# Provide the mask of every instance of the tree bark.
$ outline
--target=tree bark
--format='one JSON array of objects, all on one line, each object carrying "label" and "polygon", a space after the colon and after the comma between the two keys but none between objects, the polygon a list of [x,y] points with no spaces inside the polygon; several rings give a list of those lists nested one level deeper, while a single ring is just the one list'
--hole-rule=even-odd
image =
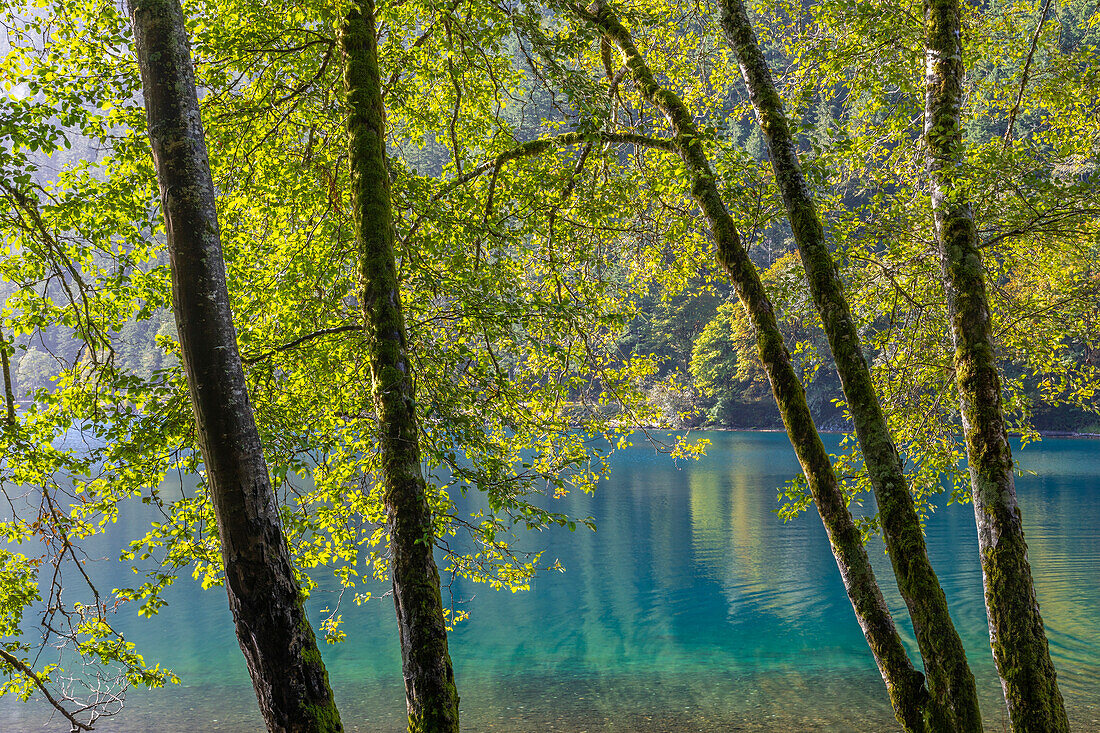
[{"label": "tree bark", "polygon": [[885,420],[837,269],[827,246],[821,220],[801,169],[782,103],[742,0],[722,0],[721,25],[739,60],[739,64],[757,119],[767,141],[771,163],[806,273],[809,287],[828,339],[878,505],[883,535],[900,592],[907,606],[925,667],[931,699],[931,722],[936,731],[982,731],[982,724],[974,679],[967,662],[964,647],[949,614],[946,598],[929,560],[925,542],[901,460]]},{"label": "tree bark", "polygon": [[4,338],[2,331],[0,331],[0,367],[2,367],[4,392],[6,415],[6,424],[13,429],[16,425],[15,401],[12,383],[9,357],[8,352],[8,344]]},{"label": "tree bark", "polygon": [[391,556],[391,575],[401,644],[408,713],[408,730],[412,733],[458,733],[458,698],[448,647],[437,567],[433,557],[432,517],[420,461],[418,423],[394,251],[395,235],[385,148],[385,112],[381,92],[373,0],[360,0],[348,13],[338,35],[345,66],[352,198],[359,258],[361,296],[375,407],[381,429],[380,456]]},{"label": "tree bark", "polygon": [[178,0],[130,0],[129,7],[143,87],[149,135],[166,223],[173,284],[173,302],[182,355],[194,409],[197,432],[217,522],[225,573],[225,584],[237,634],[269,732],[334,732],[343,730],[314,635],[303,608],[301,589],[295,579],[248,394],[229,304],[215,202],[184,17]]},{"label": "tree bark", "polygon": [[848,510],[829,457],[811,417],[802,386],[796,374],[770,302],[757,271],[740,242],[736,227],[720,196],[710,164],[703,151],[693,116],[676,94],[658,84],[627,31],[602,0],[585,10],[573,5],[574,12],[596,25],[607,39],[618,47],[641,94],[666,116],[676,135],[677,151],[692,173],[692,192],[716,241],[718,259],[729,275],[754,328],[758,351],[766,370],[787,431],[828,534],[830,544],[850,600],[886,685],[897,717],[907,731],[926,731],[924,713],[928,698],[922,674],[911,664],[878,586],[859,533]]},{"label": "tree bark", "polygon": [[954,359],[967,450],[992,649],[1014,731],[1068,731],[1068,723],[1034,589],[1014,483],[1013,462],[1002,408],[1000,380],[993,343],[989,304],[974,219],[968,194],[961,180],[966,154],[961,125],[964,69],[962,58],[960,9],[957,0],[924,0],[926,65],[925,134],[935,230],[955,352]]}]

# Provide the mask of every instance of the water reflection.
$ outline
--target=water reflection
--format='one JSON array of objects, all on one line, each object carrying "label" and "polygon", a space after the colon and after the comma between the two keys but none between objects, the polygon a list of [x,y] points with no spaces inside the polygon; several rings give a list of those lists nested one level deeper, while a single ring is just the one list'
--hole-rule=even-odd
[{"label": "water reflection", "polygon": [[[530,547],[560,559],[568,571],[539,576],[530,593],[497,592],[460,580],[450,588],[454,600],[473,615],[451,635],[466,730],[526,731],[895,730],[883,687],[848,603],[819,521],[812,512],[785,526],[775,517],[776,490],[798,467],[783,434],[717,433],[708,459],[676,465],[642,445],[618,455],[612,479],[593,496],[571,495],[564,500],[572,512],[597,518],[599,531],[549,532],[532,537]],[[1037,589],[1074,730],[1100,731],[1100,475],[1100,441],[1049,440],[1018,453],[1024,466],[1040,473],[1018,481]],[[149,623],[127,618],[128,636],[152,659],[177,670],[187,687],[132,696],[126,714],[99,727],[104,731],[258,730],[260,724],[221,590],[205,592],[182,580],[161,617]],[[400,731],[405,716],[391,601],[385,598],[344,610],[349,641],[323,650],[348,730]],[[975,670],[989,730],[1002,727],[1000,693],[988,647],[971,507],[943,505],[929,523],[928,543]],[[916,648],[880,542],[868,547],[888,601],[913,652]],[[45,708],[2,702],[0,730],[38,729],[49,716]],[[112,564],[101,567],[115,585],[132,582]],[[139,519],[122,517],[119,531],[136,533],[142,529]],[[311,606],[315,612],[332,603],[332,595],[320,592]]]}]

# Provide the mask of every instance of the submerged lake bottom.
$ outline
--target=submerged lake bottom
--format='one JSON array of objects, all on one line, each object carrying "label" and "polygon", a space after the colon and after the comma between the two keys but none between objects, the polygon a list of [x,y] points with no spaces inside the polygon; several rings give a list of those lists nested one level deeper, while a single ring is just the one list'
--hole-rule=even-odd
[{"label": "submerged lake bottom", "polygon": [[[546,532],[530,537],[529,549],[545,550],[544,560],[559,559],[567,571],[538,575],[529,592],[513,594],[456,579],[448,591],[456,607],[471,614],[450,636],[464,731],[607,733],[703,731],[898,731],[884,688],[848,602],[819,520],[813,510],[785,525],[775,516],[776,490],[799,471],[785,434],[706,433],[713,442],[704,460],[675,463],[643,443],[614,454],[612,476],[592,495],[568,495],[559,508],[597,521],[598,531]],[[1018,490],[1038,596],[1073,731],[1100,731],[1100,440],[1047,439],[1015,453],[1026,473],[1018,479]],[[159,618],[141,621],[132,608],[118,621],[149,662],[158,662],[179,674],[183,684],[163,690],[130,692],[121,714],[96,724],[100,732],[258,731],[262,726],[221,588],[205,591],[181,578]],[[392,603],[380,587],[372,602],[342,607],[348,641],[322,648],[346,730],[397,733],[405,728],[404,698]],[[1007,730],[1007,718],[989,648],[972,507],[942,501],[928,522],[928,545],[978,683],[987,731]],[[67,730],[69,725],[43,703],[0,700],[0,731]],[[880,541],[868,545],[883,591],[915,663],[920,664],[915,641]],[[116,563],[103,562],[102,582],[121,585],[134,576]],[[317,624],[336,595],[322,587],[309,603]],[[139,518],[118,528],[121,536],[141,530]]]},{"label": "submerged lake bottom", "polygon": [[[542,677],[531,675],[508,679],[458,680],[462,687],[463,731],[594,733],[667,733],[721,731],[817,731],[860,732],[898,730],[877,673],[792,673],[704,680],[665,675],[655,681],[609,674],[596,679],[563,680],[560,676]],[[145,731],[262,731],[251,686],[229,687],[186,686],[159,693],[146,693],[133,697],[120,717],[101,721],[96,729],[130,733]],[[405,733],[403,690],[399,683],[368,688],[335,687],[347,731]],[[987,731],[1009,729],[996,680],[988,680],[981,693]],[[1067,707],[1072,731],[1100,731],[1100,706],[1070,703]],[[43,721],[8,719],[6,730],[41,729]]]}]

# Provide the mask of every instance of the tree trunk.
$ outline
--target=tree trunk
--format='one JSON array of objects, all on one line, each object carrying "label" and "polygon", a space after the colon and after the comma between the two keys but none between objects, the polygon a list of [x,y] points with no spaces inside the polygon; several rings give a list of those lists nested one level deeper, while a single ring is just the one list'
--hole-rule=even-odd
[{"label": "tree trunk", "polygon": [[989,306],[975,224],[967,191],[960,181],[966,158],[961,126],[964,68],[962,58],[960,10],[957,0],[926,0],[924,5],[926,78],[925,129],[934,223],[955,352],[954,360],[970,471],[992,651],[999,672],[1013,731],[1068,731],[1068,723],[1035,594],[1014,483],[1013,465],[1001,401],[1001,388],[993,343]]},{"label": "tree trunk", "polygon": [[16,427],[15,401],[12,383],[9,357],[8,352],[8,344],[4,339],[2,331],[0,331],[0,367],[2,367],[4,388],[4,392],[6,413],[6,423],[11,429]]},{"label": "tree trunk", "polygon": [[710,164],[703,152],[693,117],[676,94],[658,85],[628,32],[603,2],[599,1],[585,11],[574,6],[574,11],[598,26],[606,38],[618,47],[641,94],[665,115],[675,132],[678,152],[692,173],[692,192],[707,221],[716,242],[719,261],[728,272],[754,327],[759,355],[765,367],[787,431],[828,534],[832,550],[854,610],[886,685],[897,717],[907,731],[925,731],[924,711],[929,697],[921,674],[911,664],[878,586],[859,533],[848,510],[830,460],[811,417],[802,386],[794,370],[771,305],[757,271],[742,246],[733,221],[720,196]]},{"label": "tree trunk", "polygon": [[379,73],[373,0],[362,0],[349,11],[338,37],[345,64],[352,198],[359,255],[361,296],[375,407],[381,426],[381,468],[391,553],[391,575],[400,634],[410,733],[458,733],[458,699],[449,652],[441,598],[439,574],[433,556],[432,518],[421,468],[414,394],[394,251],[395,239],[385,147],[385,115]]},{"label": "tree trunk", "polygon": [[230,310],[212,183],[183,14],[178,0],[130,0],[129,6],[143,86],[149,134],[166,223],[173,282],[173,300],[182,353],[222,549],[226,588],[238,638],[269,731],[333,732],[343,730],[314,635],[303,608],[301,590],[295,578],[253,416]]},{"label": "tree trunk", "polygon": [[723,0],[721,24],[737,55],[755,113],[767,141],[771,162],[803,264],[811,293],[823,323],[877,501],[884,539],[901,594],[907,605],[924,663],[932,702],[931,721],[936,730],[982,731],[982,724],[974,679],[967,662],[964,648],[949,614],[946,598],[928,558],[925,541],[899,455],[889,432],[835,263],[830,254],[818,212],[804,178],[782,104],[742,0]]}]

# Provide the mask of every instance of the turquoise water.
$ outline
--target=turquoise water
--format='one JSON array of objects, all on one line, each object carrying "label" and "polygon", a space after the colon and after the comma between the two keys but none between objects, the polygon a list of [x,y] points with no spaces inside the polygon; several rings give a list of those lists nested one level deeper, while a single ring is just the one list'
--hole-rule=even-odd
[{"label": "turquoise water", "polygon": [[[565,500],[572,513],[595,516],[599,531],[549,532],[530,537],[529,547],[561,560],[567,572],[541,574],[527,593],[500,592],[459,580],[451,585],[455,606],[472,614],[450,637],[462,705],[463,728],[472,731],[608,731],[895,730],[885,691],[847,601],[819,519],[812,512],[785,526],[775,517],[776,489],[798,469],[785,434],[712,432],[709,456],[697,462],[674,462],[642,444],[615,455],[613,476],[592,496],[572,495]],[[1048,439],[1016,453],[1023,468],[1038,473],[1017,482],[1039,599],[1074,730],[1100,730],[1100,440]],[[177,671],[184,684],[164,691],[130,692],[123,714],[98,724],[98,731],[252,731],[262,728],[221,589],[203,592],[182,579],[169,595],[170,605],[153,621],[124,618],[121,624],[147,657]],[[392,602],[381,597],[360,607],[343,605],[348,641],[323,650],[346,726],[351,731],[402,731],[404,703]],[[1003,707],[988,644],[971,506],[942,506],[929,523],[928,544],[976,673],[989,730],[1003,730]],[[44,704],[0,702],[0,731],[68,730]],[[916,660],[915,645],[880,544],[870,546],[881,584]],[[333,595],[318,592],[312,604],[315,611],[334,602]],[[114,584],[133,582],[128,573]]]}]

